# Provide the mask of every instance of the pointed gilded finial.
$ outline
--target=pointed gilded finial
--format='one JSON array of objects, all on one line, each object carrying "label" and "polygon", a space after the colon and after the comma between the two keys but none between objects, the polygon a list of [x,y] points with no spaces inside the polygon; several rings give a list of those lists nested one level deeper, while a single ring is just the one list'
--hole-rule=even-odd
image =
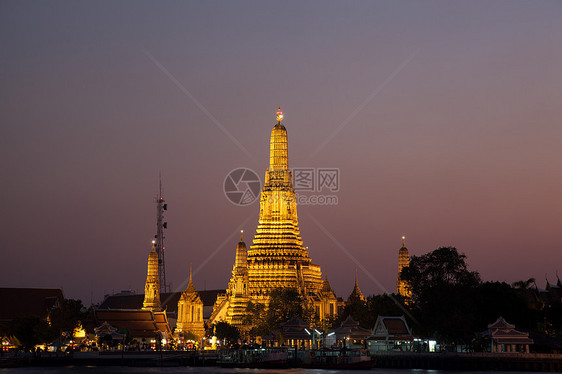
[{"label": "pointed gilded finial", "polygon": [[155,250],[156,246],[156,241],[154,240],[152,240],[152,250]]},{"label": "pointed gilded finial", "polygon": [[243,242],[243,230],[241,230],[240,242]]},{"label": "pointed gilded finial", "polygon": [[283,118],[283,113],[280,108],[279,106],[278,109],[278,110],[276,114],[276,118],[278,123],[281,123]]},{"label": "pointed gilded finial", "polygon": [[189,282],[192,282],[192,265],[190,262],[190,275]]},{"label": "pointed gilded finial", "polygon": [[355,285],[358,286],[358,281],[357,272],[357,268],[355,268]]},{"label": "pointed gilded finial", "polygon": [[402,236],[402,247],[405,247],[405,236]]}]

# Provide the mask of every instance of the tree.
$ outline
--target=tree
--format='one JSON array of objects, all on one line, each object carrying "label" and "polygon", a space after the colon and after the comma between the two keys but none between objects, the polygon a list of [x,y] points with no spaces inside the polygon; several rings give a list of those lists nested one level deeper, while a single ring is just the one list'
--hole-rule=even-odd
[{"label": "tree", "polygon": [[474,287],[480,284],[480,277],[478,273],[469,271],[466,261],[466,255],[459,253],[455,247],[442,247],[427,254],[420,256],[412,256],[409,266],[404,268],[401,273],[401,278],[409,283],[410,285],[414,302],[424,302],[423,298],[425,294],[435,288],[452,287],[456,286],[463,287]]},{"label": "tree", "polygon": [[35,345],[52,341],[56,338],[56,332],[49,326],[47,322],[36,316],[20,316],[12,320],[9,325],[9,333],[17,339],[20,343],[20,347],[25,351],[29,351],[33,349]]},{"label": "tree", "polygon": [[540,312],[537,306],[533,305],[525,290],[513,287],[503,282],[485,282],[477,287],[476,292],[476,297],[474,301],[478,311],[477,320],[483,331],[488,324],[494,322],[499,316],[503,317],[510,323],[514,324],[518,327],[529,329],[535,329],[540,321]]},{"label": "tree", "polygon": [[532,284],[536,284],[536,282],[535,278],[530,278],[525,281],[525,280],[516,281],[511,285],[513,288],[525,290],[529,288]]},{"label": "tree", "polygon": [[336,323],[336,327],[339,327],[342,322],[350,316],[355,320],[359,322],[361,326],[367,328],[371,321],[371,317],[369,311],[367,302],[357,298],[358,299],[349,300],[344,306],[342,312],[338,317],[338,319]]},{"label": "tree", "polygon": [[267,323],[266,314],[266,310],[265,305],[260,303],[256,303],[249,301],[246,307],[246,311],[243,320],[243,325],[249,327],[248,334],[253,337],[265,335],[269,333],[270,329]]},{"label": "tree", "polygon": [[305,312],[304,303],[304,299],[300,294],[296,288],[291,288],[276,288],[271,291],[270,295],[269,306],[267,312],[267,320],[268,324],[272,330],[280,327],[280,324],[296,316],[302,319],[309,319],[310,317]]},{"label": "tree", "polygon": [[83,311],[84,307],[81,300],[69,299],[65,299],[60,306],[52,310],[49,317],[52,327],[60,332],[61,340],[72,338],[74,331],[79,325],[82,320],[84,320],[86,313]]},{"label": "tree", "polygon": [[264,304],[258,303],[248,302],[245,315],[243,321],[246,326],[252,326],[249,331],[251,336],[266,335],[279,328],[281,324],[296,316],[306,322],[319,324],[319,316],[317,316],[312,306],[308,305],[306,301],[296,288],[286,287],[272,289],[269,296],[269,304],[267,309]]},{"label": "tree", "polygon": [[369,296],[367,300],[367,304],[369,309],[370,315],[375,318],[370,327],[373,327],[376,320],[377,316],[398,316],[407,315],[408,311],[406,308],[406,299],[402,296],[398,294],[390,294],[386,294]]},{"label": "tree", "polygon": [[361,327],[371,329],[373,328],[379,315],[384,316],[395,316],[408,315],[409,313],[405,306],[404,299],[403,297],[397,294],[392,294],[390,295],[385,293],[381,295],[374,295],[368,296],[366,301],[362,301],[357,299],[349,302],[345,305],[342,312],[338,317],[333,327],[337,327],[350,315],[354,320],[358,321]]},{"label": "tree", "polygon": [[478,311],[474,302],[476,298],[476,288],[481,282],[478,272],[469,272],[465,254],[459,253],[455,247],[442,247],[424,255],[411,257],[409,266],[402,270],[401,277],[411,285],[413,303],[412,312],[418,323],[414,328],[423,335],[429,335],[449,343],[461,344],[471,342],[475,332],[479,330],[478,321]]},{"label": "tree", "polygon": [[219,322],[214,325],[215,336],[216,335],[218,339],[223,340],[227,340],[231,344],[236,344],[239,338],[240,338],[240,334],[237,328],[233,326],[226,322]]}]

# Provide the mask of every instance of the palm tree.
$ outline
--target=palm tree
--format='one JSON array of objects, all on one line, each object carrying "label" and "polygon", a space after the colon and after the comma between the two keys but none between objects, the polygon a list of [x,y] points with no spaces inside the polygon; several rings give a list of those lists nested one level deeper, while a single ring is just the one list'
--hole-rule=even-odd
[{"label": "palm tree", "polygon": [[525,281],[523,280],[517,281],[513,283],[512,284],[511,286],[516,289],[528,289],[531,285],[535,283],[535,278],[529,278],[529,279]]}]

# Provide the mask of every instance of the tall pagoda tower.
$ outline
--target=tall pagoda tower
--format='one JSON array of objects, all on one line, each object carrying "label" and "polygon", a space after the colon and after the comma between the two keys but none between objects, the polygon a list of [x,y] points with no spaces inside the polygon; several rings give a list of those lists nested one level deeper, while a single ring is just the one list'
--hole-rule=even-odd
[{"label": "tall pagoda tower", "polygon": [[327,279],[323,281],[320,266],[313,264],[300,236],[297,213],[296,199],[292,177],[288,162],[287,130],[282,123],[283,115],[279,107],[277,114],[277,122],[271,131],[270,148],[270,163],[265,175],[265,182],[261,194],[259,220],[253,243],[248,250],[242,236],[236,248],[236,254],[231,279],[225,293],[217,297],[212,314],[207,323],[211,325],[216,322],[223,321],[242,328],[250,328],[245,324],[246,308],[248,302],[268,304],[271,291],[276,288],[296,288],[304,298],[308,306],[312,307],[323,322],[336,315],[343,305],[333,291]]},{"label": "tall pagoda tower", "polygon": [[398,263],[397,290],[398,294],[406,298],[411,298],[411,291],[408,283],[401,279],[401,273],[404,268],[409,266],[409,254],[408,250],[405,245],[405,236],[402,236],[402,246],[399,250]]},{"label": "tall pagoda tower", "polygon": [[289,169],[287,131],[282,123],[283,115],[279,107],[277,114],[277,122],[271,131],[270,146],[270,162],[265,174],[265,181],[260,200],[260,209],[258,225],[253,243],[247,253],[248,271],[248,288],[249,296],[255,301],[267,303],[269,294],[272,289],[279,287],[292,287],[297,289],[305,296],[312,292],[317,292],[321,290],[323,284],[320,266],[313,264],[307,250],[303,245],[298,224],[297,207],[291,170]]},{"label": "tall pagoda tower", "polygon": [[148,310],[159,311],[161,306],[160,301],[159,269],[158,259],[158,255],[156,251],[156,244],[153,240],[153,246],[148,258],[148,262],[147,277],[145,285],[145,292],[142,310]]}]

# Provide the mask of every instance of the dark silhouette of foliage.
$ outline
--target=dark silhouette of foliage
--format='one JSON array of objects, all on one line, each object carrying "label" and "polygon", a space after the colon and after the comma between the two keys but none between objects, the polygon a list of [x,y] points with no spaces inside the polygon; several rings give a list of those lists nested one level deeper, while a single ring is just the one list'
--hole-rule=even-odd
[{"label": "dark silhouette of foliage", "polygon": [[269,305],[266,309],[263,304],[249,302],[247,306],[244,322],[247,326],[252,326],[249,332],[251,336],[266,335],[279,328],[283,322],[285,322],[296,316],[306,322],[319,325],[319,319],[312,307],[307,305],[303,296],[302,297],[296,288],[285,287],[287,288],[276,288],[271,291],[270,296]]},{"label": "dark silhouette of foliage", "polygon": [[222,340],[226,340],[230,344],[236,344],[239,338],[240,338],[240,334],[237,328],[233,326],[226,322],[219,322],[214,325],[214,329],[215,335],[218,339]]},{"label": "dark silhouette of foliage", "polygon": [[397,294],[385,294],[379,295],[372,295],[367,298],[367,303],[370,313],[375,318],[371,326],[369,327],[373,327],[375,322],[378,315],[385,316],[399,316],[403,315],[407,313],[405,306],[405,301],[403,297]]},{"label": "dark silhouette of foliage", "polygon": [[20,348],[26,351],[31,351],[35,345],[52,342],[57,336],[56,331],[49,326],[47,322],[36,316],[21,316],[14,319],[10,322],[8,330],[10,335],[14,336],[20,343]]},{"label": "dark silhouette of foliage", "polygon": [[478,273],[469,271],[466,261],[466,255],[459,253],[455,247],[443,247],[421,256],[413,256],[408,267],[402,269],[401,278],[409,282],[412,292],[412,312],[418,323],[414,328],[423,335],[431,336],[443,341],[454,344],[462,344],[472,341],[478,321],[478,311],[474,302],[476,295],[476,289],[480,284],[480,278]]},{"label": "dark silhouette of foliage", "polygon": [[503,317],[509,322],[521,328],[532,329],[536,328],[540,318],[540,311],[530,304],[525,294],[519,289],[514,288],[506,283],[498,282],[486,282],[477,287],[476,292],[476,296],[473,301],[476,305],[477,313],[477,322],[483,331],[489,323],[493,323],[499,316]]},{"label": "dark silhouette of foliage", "polygon": [[52,327],[60,333],[61,341],[68,340],[72,338],[75,328],[79,326],[80,322],[86,318],[86,314],[84,311],[84,307],[81,300],[69,299],[65,299],[59,307],[53,309],[50,314],[50,319]]},{"label": "dark silhouette of foliage", "polygon": [[480,284],[480,278],[478,273],[469,271],[465,255],[458,252],[456,248],[452,247],[442,247],[427,254],[420,256],[412,256],[409,266],[404,268],[401,273],[401,278],[409,283],[411,288],[413,301],[417,304],[426,302],[424,297],[435,288],[468,287],[474,287]]},{"label": "dark silhouette of foliage", "polygon": [[243,325],[249,327],[248,334],[253,337],[267,335],[270,331],[267,320],[266,309],[264,305],[260,303],[256,303],[249,301],[247,305],[245,314],[243,320]]},{"label": "dark silhouette of foliage", "polygon": [[358,321],[361,327],[370,329],[374,327],[376,320],[379,315],[384,316],[399,316],[407,314],[407,311],[404,304],[404,300],[401,296],[394,294],[370,295],[366,301],[356,300],[350,300],[344,307],[342,312],[333,325],[333,327],[337,327],[349,316]]},{"label": "dark silhouette of foliage", "polygon": [[267,312],[268,324],[273,328],[278,328],[280,324],[287,321],[293,317],[296,316],[303,318],[304,310],[303,306],[304,300],[296,288],[276,288],[271,291],[270,296],[269,307]]},{"label": "dark silhouette of foliage", "polygon": [[556,301],[544,306],[543,312],[543,331],[548,335],[558,337],[562,337],[562,301]]},{"label": "dark silhouette of foliage", "polygon": [[[354,320],[359,322],[361,326],[367,328],[371,327],[374,323],[369,309],[367,300],[362,300],[359,298],[350,298],[346,303],[343,308],[342,313],[340,314],[335,327],[339,327],[344,320],[351,316]],[[376,315],[375,318],[376,321]]]}]

